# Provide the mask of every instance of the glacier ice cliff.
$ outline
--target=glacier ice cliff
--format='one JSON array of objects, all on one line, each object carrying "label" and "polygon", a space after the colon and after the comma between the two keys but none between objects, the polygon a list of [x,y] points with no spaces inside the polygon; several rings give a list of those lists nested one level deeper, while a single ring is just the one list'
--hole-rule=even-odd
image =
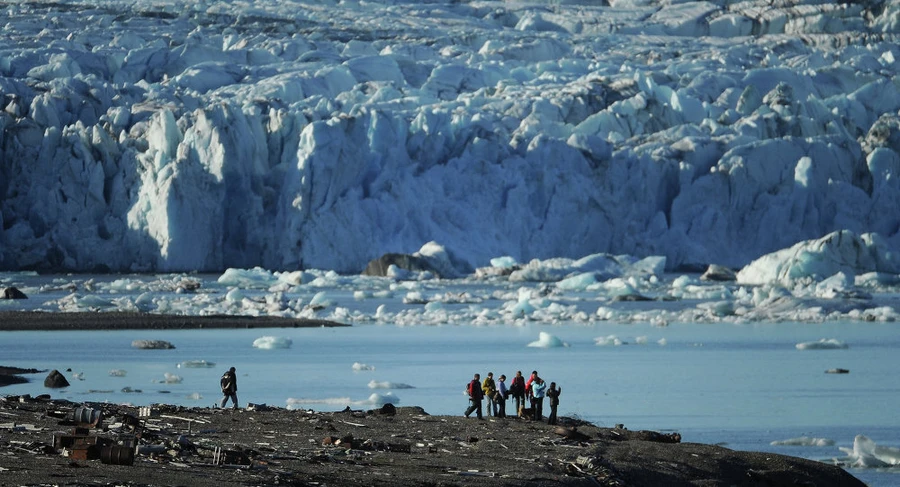
[{"label": "glacier ice cliff", "polygon": [[283,270],[317,268],[359,273],[369,260],[388,252],[411,253],[436,241],[474,268],[504,254],[523,262],[533,258],[578,257],[600,253],[665,256],[669,268],[718,264],[739,268],[766,254],[840,230],[871,235],[886,249],[900,249],[900,62],[900,7],[886,0],[857,3],[730,1],[681,2],[619,0],[541,4],[509,2],[309,2],[264,0],[242,3],[109,0],[58,4],[2,3],[6,19],[0,56],[0,268],[89,271],[211,271],[258,266]]}]

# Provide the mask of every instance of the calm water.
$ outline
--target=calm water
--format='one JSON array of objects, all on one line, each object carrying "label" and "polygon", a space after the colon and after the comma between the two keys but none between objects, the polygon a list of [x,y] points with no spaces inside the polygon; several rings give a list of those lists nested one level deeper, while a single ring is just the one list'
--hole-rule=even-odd
[{"label": "calm water", "polygon": [[[467,403],[462,390],[474,372],[512,375],[533,370],[564,388],[559,411],[608,426],[623,422],[628,428],[681,432],[684,441],[724,444],[730,448],[771,451],[822,460],[845,456],[837,447],[852,447],[854,435],[865,434],[882,446],[900,446],[900,422],[893,406],[900,402],[896,378],[900,340],[893,324],[828,323],[824,324],[785,323],[741,325],[675,324],[665,327],[620,324],[545,326],[416,326],[357,325],[349,328],[84,332],[7,332],[0,334],[0,361],[4,365],[66,371],[72,386],[51,394],[75,401],[106,401],[142,405],[162,402],[207,407],[219,400],[218,378],[228,366],[238,369],[239,400],[285,407],[289,400],[298,407],[326,410],[374,407],[370,395],[392,393],[398,405],[419,405],[431,414],[461,414]],[[771,447],[769,442],[802,436],[830,438],[837,444],[829,447]],[[871,485],[895,485],[900,479],[895,473],[853,469],[853,473]],[[850,345],[842,350],[797,350],[794,344],[833,337]],[[291,339],[291,348],[257,349],[251,344],[262,335]],[[160,339],[173,343],[174,350],[140,350],[130,344],[136,339]],[[2,394],[45,393],[39,373],[31,384],[3,388]],[[567,343],[569,347],[542,348],[528,347],[544,331]],[[618,346],[596,346],[594,338],[614,335],[629,344]],[[179,363],[195,359],[217,363],[211,368],[178,367]],[[407,385],[413,388],[371,389],[370,381]],[[849,368],[850,374],[825,374],[831,368]],[[376,370],[354,371],[354,362],[372,366]],[[178,383],[164,383],[167,373],[181,377]],[[109,376],[112,369],[126,370],[125,377]],[[142,392],[121,392],[127,387]]]}]

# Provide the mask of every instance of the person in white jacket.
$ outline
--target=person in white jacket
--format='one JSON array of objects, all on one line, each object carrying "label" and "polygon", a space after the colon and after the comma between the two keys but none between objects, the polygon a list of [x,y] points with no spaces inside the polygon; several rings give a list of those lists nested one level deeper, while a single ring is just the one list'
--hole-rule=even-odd
[{"label": "person in white jacket", "polygon": [[534,410],[534,415],[533,419],[536,421],[542,421],[542,408],[547,386],[543,379],[536,377],[532,384],[532,390]]}]

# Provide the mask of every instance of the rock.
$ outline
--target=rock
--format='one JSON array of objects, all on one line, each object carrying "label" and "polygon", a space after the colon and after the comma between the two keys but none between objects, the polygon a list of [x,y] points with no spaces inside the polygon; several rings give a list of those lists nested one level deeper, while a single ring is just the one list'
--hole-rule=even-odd
[{"label": "rock", "polygon": [[388,276],[388,269],[392,265],[404,270],[414,272],[430,272],[437,276],[439,275],[426,259],[408,254],[392,253],[387,253],[380,257],[369,262],[362,274],[368,276],[375,276],[384,277]]},{"label": "rock", "polygon": [[28,299],[25,294],[15,287],[7,287],[3,289],[2,295],[2,299]]},{"label": "rock", "polygon": [[70,385],[64,375],[57,370],[53,369],[55,370],[51,371],[44,381],[44,386],[50,388],[62,388],[67,387]]},{"label": "rock", "polygon": [[711,264],[700,278],[702,281],[736,281],[736,273],[731,269],[722,265]]},{"label": "rock", "polygon": [[176,347],[169,342],[162,340],[134,340],[132,343],[132,347],[140,349],[173,349]]}]

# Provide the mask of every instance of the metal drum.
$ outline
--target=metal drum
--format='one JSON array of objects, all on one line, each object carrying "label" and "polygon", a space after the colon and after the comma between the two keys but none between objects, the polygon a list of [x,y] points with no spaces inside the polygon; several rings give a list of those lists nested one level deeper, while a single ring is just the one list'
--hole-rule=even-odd
[{"label": "metal drum", "polygon": [[129,447],[118,445],[112,445],[114,446],[102,447],[100,454],[101,463],[115,465],[133,465],[135,457],[135,451],[134,447]]},{"label": "metal drum", "polygon": [[79,407],[74,410],[74,422],[83,423],[94,425],[98,424],[102,415],[102,410],[83,407]]}]

